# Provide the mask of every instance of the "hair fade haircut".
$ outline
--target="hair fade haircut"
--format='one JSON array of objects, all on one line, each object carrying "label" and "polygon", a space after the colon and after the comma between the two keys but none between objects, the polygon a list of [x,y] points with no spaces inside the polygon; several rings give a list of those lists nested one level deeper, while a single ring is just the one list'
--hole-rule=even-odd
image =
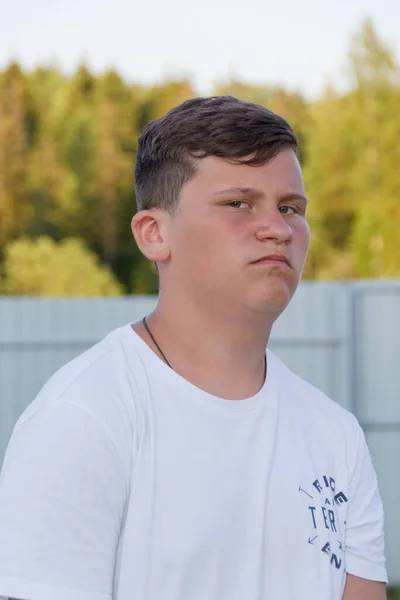
[{"label": "hair fade haircut", "polygon": [[290,148],[297,152],[297,140],[294,131],[284,119],[261,105],[242,101],[231,96],[215,96],[206,98],[201,97],[188,100],[172,109],[160,118],[149,123],[145,126],[139,139],[135,170],[135,186],[137,206],[138,210],[161,208],[173,214],[179,205],[180,188],[196,174],[196,160],[210,156],[221,157],[238,164],[260,165],[268,162],[284,149]]}]

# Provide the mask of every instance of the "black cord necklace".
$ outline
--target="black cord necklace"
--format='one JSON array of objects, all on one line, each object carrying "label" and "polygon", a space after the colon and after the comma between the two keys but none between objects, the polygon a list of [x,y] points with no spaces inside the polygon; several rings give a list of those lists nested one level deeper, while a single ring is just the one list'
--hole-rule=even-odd
[{"label": "black cord necklace", "polygon": [[164,359],[168,366],[172,369],[172,368],[169,362],[158,344],[153,335],[152,332],[151,332],[146,320],[146,317],[143,318],[143,323],[148,333],[152,340]]},{"label": "black cord necklace", "polygon": [[[146,318],[145,316],[142,321],[147,332],[157,348],[164,359],[167,365],[172,369],[172,367],[159,345],[155,339],[147,323]],[[264,379],[266,376],[267,370],[267,366],[266,355],[264,358]]]}]

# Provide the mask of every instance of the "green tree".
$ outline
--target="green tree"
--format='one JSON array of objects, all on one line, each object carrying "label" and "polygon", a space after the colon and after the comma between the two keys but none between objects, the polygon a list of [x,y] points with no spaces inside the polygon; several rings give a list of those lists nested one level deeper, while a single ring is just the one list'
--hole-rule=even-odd
[{"label": "green tree", "polygon": [[32,212],[29,202],[28,185],[30,135],[34,118],[26,78],[17,63],[12,63],[3,74],[0,81],[0,247],[15,237],[19,235],[28,227]]},{"label": "green tree", "polygon": [[91,214],[87,215],[91,227],[88,233],[89,237],[104,261],[113,265],[119,253],[121,242],[121,232],[124,227],[129,228],[129,222],[124,222],[122,218],[124,201],[128,195],[131,201],[131,217],[135,208],[132,195],[134,154],[138,133],[136,129],[135,114],[137,107],[132,101],[131,91],[114,71],[110,71],[97,80],[96,104],[94,112],[94,146],[93,157],[96,176],[93,187],[93,201],[89,206]]},{"label": "green tree", "polygon": [[3,269],[3,281],[2,285],[3,293],[12,295],[53,296],[93,296],[118,295],[122,293],[122,288],[108,267],[100,264],[95,254],[87,249],[79,239],[68,238],[56,244],[51,238],[43,236],[34,240],[27,238],[22,238],[10,243],[6,248]]},{"label": "green tree", "polygon": [[67,82],[58,71],[52,68],[47,69],[39,68],[28,76],[28,81],[36,118],[30,159],[29,180],[29,197],[33,213],[27,233],[33,237],[45,234],[58,238],[63,236],[63,215],[70,203],[68,180],[68,171],[61,161],[60,141],[57,137],[57,127],[61,118],[60,111],[67,88]]},{"label": "green tree", "polygon": [[57,141],[58,153],[58,159],[65,177],[63,184],[65,189],[63,194],[60,198],[63,202],[58,203],[54,215],[55,222],[65,236],[80,236],[87,239],[89,224],[89,215],[94,199],[94,188],[97,174],[95,167],[95,136],[94,127],[96,104],[96,79],[83,64],[68,82],[58,106],[54,126],[54,136]]},{"label": "green tree", "polygon": [[400,150],[398,141],[400,134],[400,114],[398,110],[400,98],[400,70],[390,48],[379,39],[370,20],[366,20],[361,29],[354,37],[351,48],[349,64],[351,77],[358,85],[348,96],[348,109],[352,119],[352,127],[354,138],[354,153],[352,187],[355,211],[355,222],[352,240],[352,249],[357,267],[357,274],[362,277],[387,277],[400,275],[400,256],[397,250],[398,244],[398,233],[396,225],[400,222],[400,205],[398,200],[400,188]]},{"label": "green tree", "polygon": [[305,167],[305,178],[310,197],[310,219],[317,232],[317,243],[311,246],[310,261],[313,266],[312,276],[332,278],[398,276],[400,272],[400,258],[397,250],[397,233],[395,223],[400,221],[400,209],[398,198],[400,187],[399,151],[400,117],[397,108],[400,99],[399,70],[390,49],[379,40],[370,21],[368,19],[354,36],[349,53],[348,71],[352,86],[348,93],[341,95],[330,90],[311,107],[312,124],[309,130],[308,149],[310,158]]},{"label": "green tree", "polygon": [[[354,137],[351,133],[353,125],[349,120],[346,98],[329,89],[322,98],[310,108],[311,123],[309,128],[307,145],[309,158],[304,167],[304,177],[309,199],[308,216],[312,233],[310,250],[304,276],[313,278],[319,275],[320,271],[324,269],[323,277],[340,277],[337,267],[329,276],[330,270],[339,258],[342,265],[346,264],[345,256],[348,251],[354,219],[354,201],[352,187],[352,172],[355,154]],[[343,276],[349,276],[348,265],[347,267]]]}]

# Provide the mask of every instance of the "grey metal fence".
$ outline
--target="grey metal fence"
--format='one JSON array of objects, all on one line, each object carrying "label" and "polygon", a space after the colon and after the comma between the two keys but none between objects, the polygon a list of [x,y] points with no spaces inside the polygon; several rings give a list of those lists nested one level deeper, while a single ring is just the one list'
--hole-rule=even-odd
[{"label": "grey metal fence", "polygon": [[[398,465],[400,454],[400,369],[398,363],[400,355],[400,281],[368,281],[341,283],[303,282],[288,308],[274,326],[270,348],[297,373],[324,391],[336,401],[356,414],[365,431],[377,472],[386,514],[387,565],[391,584],[400,584],[400,475]],[[138,320],[154,308],[156,297],[137,296],[117,298],[59,298],[0,297],[0,463],[16,420],[52,373],[62,365],[95,343],[114,328]]]}]

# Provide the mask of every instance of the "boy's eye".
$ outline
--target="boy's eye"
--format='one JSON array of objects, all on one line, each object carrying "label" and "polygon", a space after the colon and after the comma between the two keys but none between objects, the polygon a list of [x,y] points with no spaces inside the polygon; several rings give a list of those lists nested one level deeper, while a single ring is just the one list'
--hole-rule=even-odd
[{"label": "boy's eye", "polygon": [[240,208],[240,205],[247,205],[247,202],[241,201],[233,201],[229,203],[228,204],[228,205],[233,207],[234,208]]},{"label": "boy's eye", "polygon": [[[279,207],[279,209],[283,215],[284,214],[294,214],[296,211],[293,207],[284,205],[286,206],[283,206]],[[289,210],[293,211],[290,213]]]}]

